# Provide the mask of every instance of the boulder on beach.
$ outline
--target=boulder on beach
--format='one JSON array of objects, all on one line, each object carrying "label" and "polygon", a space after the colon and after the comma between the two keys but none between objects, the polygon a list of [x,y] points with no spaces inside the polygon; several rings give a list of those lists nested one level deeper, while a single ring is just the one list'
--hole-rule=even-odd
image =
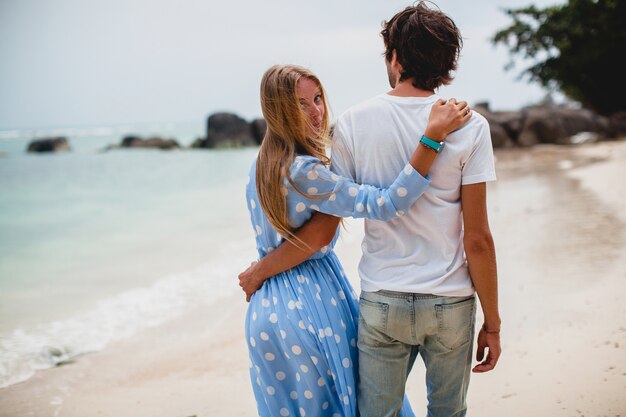
[{"label": "boulder on beach", "polygon": [[257,144],[260,145],[262,142],[265,135],[267,129],[267,125],[266,121],[262,118],[257,118],[259,119],[255,119],[251,122],[252,132]]},{"label": "boulder on beach", "polygon": [[574,109],[554,106],[548,107],[541,107],[531,107],[526,110],[524,123],[518,138],[518,145],[525,146],[530,146],[539,143],[568,144],[572,144],[571,137],[582,132],[588,132],[597,134],[599,138],[609,136],[609,126],[608,121],[605,117],[597,115],[589,110],[583,109]]},{"label": "boulder on beach", "polygon": [[164,150],[178,149],[181,147],[175,139],[168,139],[157,137],[151,137],[144,139],[135,135],[130,135],[123,138],[120,144],[110,145],[105,148],[105,150],[124,148],[156,148]]},{"label": "boulder on beach", "polygon": [[610,118],[599,115],[587,109],[575,108],[548,103],[524,108],[517,111],[491,111],[487,103],[478,103],[472,108],[485,117],[489,123],[492,136],[493,146],[497,148],[502,147],[517,146],[526,147],[538,144],[560,144],[573,145],[608,139],[623,135],[626,131],[626,116]]},{"label": "boulder on beach", "polygon": [[45,138],[34,140],[30,142],[27,148],[27,152],[54,152],[69,151],[71,150],[68,142],[66,137],[52,137],[50,138]]},{"label": "boulder on beach", "polygon": [[615,113],[609,117],[609,121],[611,136],[613,138],[621,137],[626,136],[626,110],[619,112]]},{"label": "boulder on beach", "polygon": [[198,138],[191,146],[193,148],[220,148],[250,146],[255,146],[261,143],[266,131],[266,124],[264,119],[256,119],[251,122],[249,122],[235,114],[231,113],[220,112],[210,115],[207,120],[207,127],[206,136],[202,138]]},{"label": "boulder on beach", "polygon": [[475,111],[485,117],[489,124],[493,148],[504,148],[514,146],[514,138],[513,140],[514,131],[511,130],[510,125],[515,123],[515,119],[519,116],[513,112],[501,112],[495,113],[490,110],[488,103],[478,103],[471,107]]}]

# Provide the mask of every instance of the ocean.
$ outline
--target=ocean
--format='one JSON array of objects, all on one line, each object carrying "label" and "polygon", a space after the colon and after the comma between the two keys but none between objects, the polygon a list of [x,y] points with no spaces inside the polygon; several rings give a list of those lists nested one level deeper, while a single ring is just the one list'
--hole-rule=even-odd
[{"label": "ocean", "polygon": [[[245,204],[244,190],[248,169],[257,152],[257,148],[222,150],[183,149],[174,151],[150,149],[119,149],[101,152],[106,145],[120,142],[122,135],[112,129],[82,129],[67,137],[72,150],[66,153],[44,154],[25,153],[30,138],[18,132],[0,134],[0,388],[26,380],[37,371],[67,362],[80,355],[104,349],[110,342],[131,336],[144,329],[164,323],[203,303],[212,303],[219,297],[239,291],[237,274],[256,258],[254,238]],[[169,133],[185,146],[192,141],[193,134],[170,128]]]}]

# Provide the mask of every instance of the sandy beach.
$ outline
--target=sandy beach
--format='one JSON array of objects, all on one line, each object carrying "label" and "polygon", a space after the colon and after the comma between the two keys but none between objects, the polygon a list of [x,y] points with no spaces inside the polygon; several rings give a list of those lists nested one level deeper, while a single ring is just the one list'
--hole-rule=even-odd
[{"label": "sandy beach", "polygon": [[[498,256],[503,353],[495,372],[473,375],[468,399],[469,415],[482,417],[509,416],[626,416],[626,304],[622,303],[626,288],[626,140],[576,146],[537,146],[531,149],[496,150],[498,181],[489,185],[489,214]],[[159,326],[108,346],[105,350],[79,357],[74,362],[39,372],[28,381],[0,390],[0,417],[170,417],[257,416],[248,374],[248,360],[242,327],[247,305],[243,296],[238,293]],[[336,250],[355,288],[359,288],[356,269],[360,254],[362,223],[351,219]],[[423,364],[418,360],[408,382],[408,395],[418,415],[426,414]],[[249,260],[241,259],[242,270]]]}]

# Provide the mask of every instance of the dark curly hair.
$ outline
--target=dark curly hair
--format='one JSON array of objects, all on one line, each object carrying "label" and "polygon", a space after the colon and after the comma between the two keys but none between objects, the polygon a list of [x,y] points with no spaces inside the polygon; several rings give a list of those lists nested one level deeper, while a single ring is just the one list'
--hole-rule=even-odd
[{"label": "dark curly hair", "polygon": [[414,87],[430,91],[449,83],[453,80],[452,71],[456,70],[460,52],[463,43],[460,32],[452,19],[438,9],[431,8],[424,1],[420,1],[417,5],[410,6],[393,16],[390,20],[383,23],[383,29],[381,33],[386,49],[384,54],[387,61],[391,61],[393,51],[396,51],[398,61],[402,67],[400,81],[411,79]]}]

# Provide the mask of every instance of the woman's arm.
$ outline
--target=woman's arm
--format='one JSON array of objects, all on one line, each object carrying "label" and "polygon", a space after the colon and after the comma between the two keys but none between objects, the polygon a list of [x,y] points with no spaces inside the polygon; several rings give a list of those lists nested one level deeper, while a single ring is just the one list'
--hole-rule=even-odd
[{"label": "woman's arm", "polygon": [[[453,131],[459,128],[469,120],[471,116],[471,112],[468,105],[465,101],[457,102],[454,98],[447,101],[439,99],[432,107],[427,127],[424,136],[438,142],[445,140],[446,136]],[[421,176],[425,178],[437,154],[434,150],[418,144],[409,162],[413,167]]]},{"label": "woman's arm", "polygon": [[[376,220],[389,221],[405,213],[426,190],[430,182],[426,175],[438,152],[419,143],[419,137],[415,137],[416,148],[411,158],[388,188],[380,188],[365,184],[360,184],[332,172],[315,157],[304,155],[298,156],[289,169],[289,179],[285,179],[285,184],[288,188],[289,198],[289,217],[296,216],[300,213],[311,210],[341,217],[364,217]],[[425,133],[431,136],[433,140],[440,141],[444,139],[447,133],[457,129],[471,117],[465,102],[458,103],[452,99],[447,102],[440,100],[433,105]]]},{"label": "woman's arm", "polygon": [[[323,197],[310,199],[296,192],[301,201],[295,205],[296,210],[302,210],[308,206],[317,211],[310,220],[294,234],[307,245],[301,248],[285,240],[279,247],[251,266],[239,275],[239,284],[245,292],[248,301],[253,293],[269,278],[301,263],[332,241],[340,218],[334,216],[348,216],[378,218],[382,220],[388,220],[402,214],[402,208],[408,208],[423,192],[429,181],[424,179],[437,153],[430,149],[418,144],[409,163],[412,169],[405,168],[399,175],[404,182],[395,183],[388,189],[383,190],[368,186],[361,186],[335,174],[315,161],[300,164],[292,175],[294,181],[302,191],[312,194],[327,194]],[[447,134],[463,125],[471,116],[466,102],[447,101],[438,100],[433,106],[429,119],[429,123],[424,134],[431,139],[439,141],[443,140]],[[399,204],[394,204],[394,200],[400,200]],[[405,182],[407,187],[401,187]],[[421,175],[416,175],[414,170]]]},{"label": "woman's arm", "polygon": [[295,236],[305,244],[299,247],[286,240],[278,247],[264,257],[258,262],[254,262],[251,266],[239,275],[239,283],[246,295],[246,301],[249,301],[253,293],[260,288],[265,280],[279,273],[287,270],[307,260],[315,253],[332,242],[341,218],[321,213],[315,213],[309,221],[296,231]]}]

